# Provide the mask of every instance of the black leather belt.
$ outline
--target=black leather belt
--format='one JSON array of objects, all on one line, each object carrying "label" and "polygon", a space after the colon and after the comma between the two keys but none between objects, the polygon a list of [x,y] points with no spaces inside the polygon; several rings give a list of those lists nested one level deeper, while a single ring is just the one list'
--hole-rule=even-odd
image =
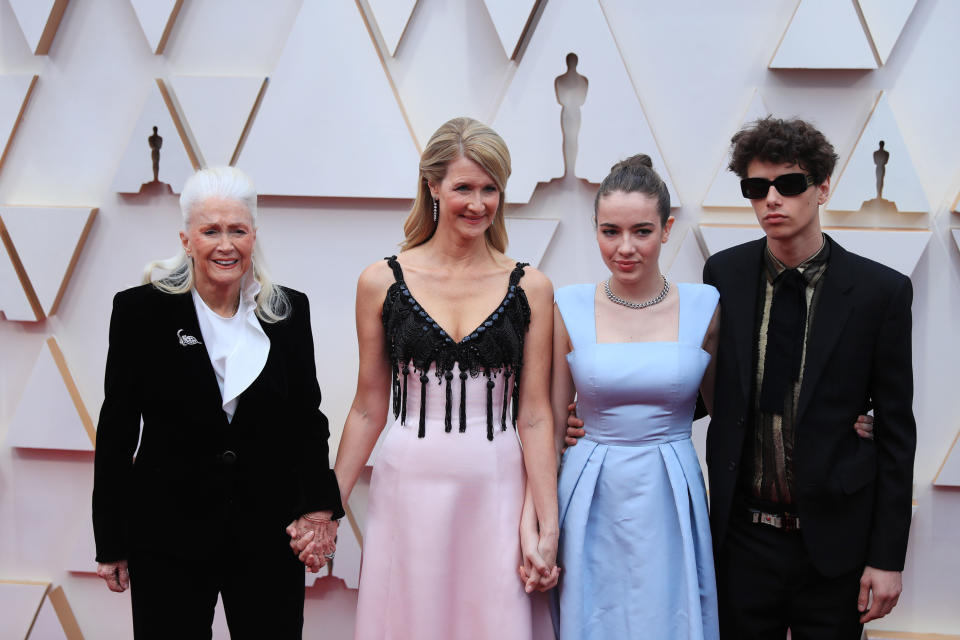
[{"label": "black leather belt", "polygon": [[757,524],[762,524],[786,531],[792,531],[799,530],[801,527],[799,516],[787,513],[772,513],[748,508],[747,511],[751,522]]}]

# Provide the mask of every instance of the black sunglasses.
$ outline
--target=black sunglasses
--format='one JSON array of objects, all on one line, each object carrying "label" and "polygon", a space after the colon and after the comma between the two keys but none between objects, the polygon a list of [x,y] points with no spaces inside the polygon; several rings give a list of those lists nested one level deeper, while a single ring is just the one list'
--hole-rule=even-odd
[{"label": "black sunglasses", "polygon": [[794,196],[802,194],[807,188],[815,183],[814,178],[808,174],[798,173],[782,174],[773,180],[762,178],[745,178],[740,181],[741,190],[744,197],[750,199],[762,199],[767,197],[771,185],[775,187],[781,196]]}]

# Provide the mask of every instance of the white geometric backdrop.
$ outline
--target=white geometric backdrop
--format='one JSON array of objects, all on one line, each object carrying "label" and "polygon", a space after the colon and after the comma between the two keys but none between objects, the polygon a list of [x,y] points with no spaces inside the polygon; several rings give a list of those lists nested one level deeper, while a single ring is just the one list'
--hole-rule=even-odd
[{"label": "white geometric backdrop", "polygon": [[[603,278],[591,221],[595,184],[614,162],[631,153],[649,153],[671,187],[677,222],[661,257],[661,268],[674,280],[697,280],[707,253],[757,235],[758,228],[725,167],[729,138],[742,123],[765,113],[810,118],[834,141],[840,160],[822,222],[842,244],[911,275],[914,285],[915,406],[919,430],[915,478],[916,509],[900,605],[873,628],[960,634],[956,595],[960,590],[960,495],[956,480],[960,399],[956,386],[960,347],[960,214],[954,213],[960,187],[959,83],[960,49],[954,46],[960,6],[955,0],[730,0],[726,2],[635,0],[402,0],[273,0],[269,3],[206,0],[146,2],[135,0],[0,0],[0,311],[0,493],[0,638],[39,637],[129,638],[129,597],[113,594],[94,576],[89,511],[92,465],[90,433],[100,406],[111,296],[138,282],[144,262],[175,253],[180,219],[175,195],[194,166],[232,160],[252,174],[262,193],[259,235],[275,278],[310,295],[323,407],[333,425],[332,457],[353,391],[356,369],[353,303],[356,277],[365,265],[396,252],[415,185],[418,150],[437,126],[456,114],[491,122],[511,145],[515,172],[507,188],[510,255],[538,265],[559,286]],[[351,638],[367,487],[362,479],[351,501],[353,522],[343,521],[334,574],[308,578],[306,637]],[[583,105],[560,105],[555,82],[567,69],[566,55],[574,52],[587,87]],[[880,138],[890,152],[883,193],[900,211],[858,211],[875,194],[873,153]],[[580,109],[574,172],[564,175],[562,109]],[[149,142],[154,125],[163,139],[159,179],[172,187],[153,188]],[[704,424],[697,423],[694,439],[702,450]],[[227,637],[219,613],[214,637]]]}]

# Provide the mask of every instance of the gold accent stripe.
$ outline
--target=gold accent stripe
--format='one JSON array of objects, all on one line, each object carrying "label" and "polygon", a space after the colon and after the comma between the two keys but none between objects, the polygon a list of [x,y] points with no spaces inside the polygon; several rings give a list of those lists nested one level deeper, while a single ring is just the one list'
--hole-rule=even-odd
[{"label": "gold accent stripe", "polygon": [[78,414],[90,440],[92,445],[95,445],[96,437],[96,431],[89,413],[86,408],[81,397],[77,386],[68,368],[66,360],[55,338],[51,335],[46,342],[53,356],[58,369],[70,395]]}]

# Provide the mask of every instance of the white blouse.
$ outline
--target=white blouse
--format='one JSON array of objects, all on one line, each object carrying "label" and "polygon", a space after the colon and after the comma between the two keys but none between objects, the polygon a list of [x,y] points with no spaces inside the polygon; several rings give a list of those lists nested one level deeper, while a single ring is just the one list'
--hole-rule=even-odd
[{"label": "white blouse", "polygon": [[222,407],[227,416],[228,422],[232,422],[240,395],[256,380],[266,363],[270,347],[270,341],[257,319],[255,296],[260,292],[260,285],[248,271],[241,284],[241,295],[237,312],[232,317],[224,318],[211,310],[194,288],[192,295],[203,339],[216,375],[222,398]]}]

